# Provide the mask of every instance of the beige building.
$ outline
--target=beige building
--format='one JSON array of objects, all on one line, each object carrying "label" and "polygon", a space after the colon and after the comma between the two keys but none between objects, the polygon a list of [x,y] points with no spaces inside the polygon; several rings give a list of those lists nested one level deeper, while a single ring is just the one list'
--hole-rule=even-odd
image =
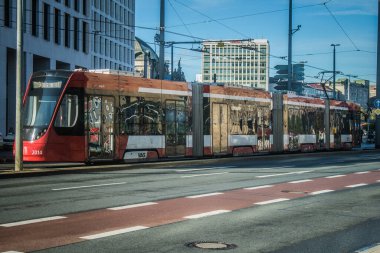
[{"label": "beige building", "polygon": [[[341,99],[354,102],[360,104],[363,108],[367,108],[367,104],[370,96],[370,90],[369,81],[367,80],[356,80],[353,82],[346,78],[341,78],[343,79],[338,79],[336,82],[336,90],[340,92],[342,97],[338,97],[338,99]],[[332,81],[327,84],[332,88]]]},{"label": "beige building", "polygon": [[158,57],[154,50],[146,43],[139,38],[135,36],[135,42],[134,46],[135,54],[135,73],[139,76],[153,79],[157,78],[158,74]]},{"label": "beige building", "polygon": [[257,40],[230,40],[226,41],[206,42],[203,43],[202,58],[202,81],[206,83],[212,83],[212,82],[233,84],[266,90],[269,88],[269,41],[264,39],[259,39]]}]

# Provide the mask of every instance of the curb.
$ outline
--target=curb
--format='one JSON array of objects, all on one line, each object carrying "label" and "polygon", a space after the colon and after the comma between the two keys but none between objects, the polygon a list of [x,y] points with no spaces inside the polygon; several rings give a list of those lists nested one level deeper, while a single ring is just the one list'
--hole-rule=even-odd
[{"label": "curb", "polygon": [[[353,151],[333,151],[323,152],[301,153],[280,153],[276,154],[270,153],[262,153],[251,156],[247,156],[235,157],[231,156],[225,157],[209,157],[200,159],[194,158],[188,158],[179,160],[169,159],[147,162],[121,163],[98,163],[94,165],[87,166],[84,164],[36,164],[36,165],[29,163],[24,167],[24,171],[18,172],[17,173],[13,171],[13,164],[9,164],[9,168],[1,169],[0,167],[0,179],[29,177],[42,176],[68,174],[98,172],[105,172],[123,170],[128,170],[145,168],[148,169],[160,168],[164,166],[176,168],[176,166],[187,165],[195,166],[198,165],[217,164],[234,161],[246,161],[253,160],[251,161],[273,159],[278,160],[291,157],[302,157],[306,155],[315,157],[324,156],[327,154],[340,154],[350,156],[353,154],[372,153],[380,153],[380,151],[374,150],[355,150]],[[28,168],[28,165],[37,166]]]}]

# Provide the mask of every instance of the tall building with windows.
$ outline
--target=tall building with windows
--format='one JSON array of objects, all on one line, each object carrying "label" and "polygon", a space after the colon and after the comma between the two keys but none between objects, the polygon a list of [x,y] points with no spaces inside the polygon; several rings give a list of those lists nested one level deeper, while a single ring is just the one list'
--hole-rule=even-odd
[{"label": "tall building with windows", "polygon": [[91,64],[92,68],[110,69],[130,71],[130,72],[134,71],[134,49],[135,31],[134,27],[135,23],[135,0],[92,0],[93,4],[91,8],[93,39],[93,46]]},{"label": "tall building with windows", "polygon": [[262,39],[250,40],[245,41],[241,40],[233,40],[213,42],[203,42],[202,59],[202,81],[208,83],[215,82],[246,86],[259,89],[268,90],[269,84],[269,44],[268,40]]},{"label": "tall building with windows", "polygon": [[[23,83],[25,88],[27,80],[33,72],[49,69],[63,69],[72,70],[76,68],[107,68],[119,70],[133,71],[134,59],[134,42],[135,0],[26,0],[24,15],[25,22],[24,29],[24,68]],[[15,129],[16,58],[16,22],[17,0],[0,0],[0,131],[4,134],[11,128]]]}]

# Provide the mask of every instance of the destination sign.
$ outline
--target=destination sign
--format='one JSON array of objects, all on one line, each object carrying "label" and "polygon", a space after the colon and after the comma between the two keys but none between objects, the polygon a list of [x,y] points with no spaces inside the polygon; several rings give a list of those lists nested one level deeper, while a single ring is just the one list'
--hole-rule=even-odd
[{"label": "destination sign", "polygon": [[49,89],[50,88],[61,88],[62,86],[62,81],[52,82],[40,82],[34,81],[32,86],[33,86],[34,89],[45,88]]}]

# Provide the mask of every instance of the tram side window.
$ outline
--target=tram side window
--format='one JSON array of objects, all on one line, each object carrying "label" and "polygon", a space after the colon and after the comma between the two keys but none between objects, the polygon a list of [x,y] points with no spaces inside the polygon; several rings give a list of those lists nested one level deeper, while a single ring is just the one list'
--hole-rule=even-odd
[{"label": "tram side window", "polygon": [[81,102],[77,94],[65,94],[62,100],[59,108],[57,112],[54,124],[57,133],[61,135],[83,135],[83,114],[81,106]]},{"label": "tram side window", "polygon": [[162,134],[162,112],[160,100],[152,98],[136,97],[122,96],[120,99],[120,116],[121,120],[120,125],[120,134],[139,135],[155,135]]},{"label": "tram side window", "polygon": [[210,116],[210,99],[208,98],[203,98],[203,123],[204,121],[203,130],[204,135],[210,135],[210,123],[211,125]]},{"label": "tram side window", "polygon": [[78,119],[78,109],[79,105],[78,100],[78,96],[76,95],[66,94],[63,99],[60,106],[56,117],[54,126],[57,127],[74,127]]}]

